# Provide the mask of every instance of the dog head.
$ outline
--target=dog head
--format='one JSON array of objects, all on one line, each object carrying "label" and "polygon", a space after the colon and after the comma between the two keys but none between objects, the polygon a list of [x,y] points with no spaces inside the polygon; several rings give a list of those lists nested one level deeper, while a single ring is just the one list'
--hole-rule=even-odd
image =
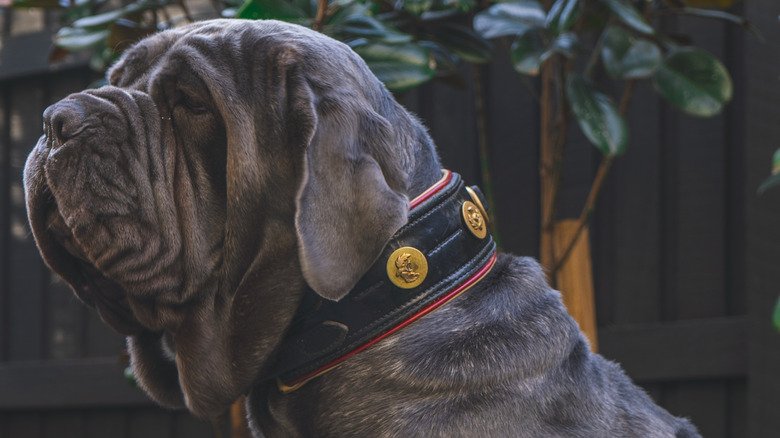
[{"label": "dog head", "polygon": [[214,20],[152,35],[129,50],[109,72],[110,86],[74,94],[48,108],[44,115],[44,134],[29,156],[25,170],[26,199],[32,231],[46,263],[71,285],[81,300],[96,308],[105,322],[128,338],[134,368],[142,386],[161,404],[186,405],[196,414],[209,417],[220,412],[249,387],[268,364],[298,304],[305,284],[329,300],[344,296],[371,265],[394,232],[406,222],[409,197],[438,178],[438,163],[426,132],[399,106],[349,47],[305,28],[273,21]]}]

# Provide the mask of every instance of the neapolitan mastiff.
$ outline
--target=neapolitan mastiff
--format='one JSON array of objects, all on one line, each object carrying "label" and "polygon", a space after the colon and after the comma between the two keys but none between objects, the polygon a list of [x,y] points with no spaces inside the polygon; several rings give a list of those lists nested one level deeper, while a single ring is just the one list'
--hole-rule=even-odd
[{"label": "neapolitan mastiff", "polygon": [[495,253],[478,191],[465,187],[457,174],[442,170],[431,140],[422,125],[401,107],[348,47],[306,28],[272,21],[217,20],[166,31],[138,43],[109,71],[110,86],[71,95],[45,111],[45,131],[26,163],[25,183],[30,226],[45,261],[114,329],[127,337],[133,368],[142,387],[162,406],[185,407],[203,418],[220,414],[239,396],[246,393],[250,423],[258,437],[697,437],[696,428],[660,409],[612,363],[593,353],[534,260]]}]

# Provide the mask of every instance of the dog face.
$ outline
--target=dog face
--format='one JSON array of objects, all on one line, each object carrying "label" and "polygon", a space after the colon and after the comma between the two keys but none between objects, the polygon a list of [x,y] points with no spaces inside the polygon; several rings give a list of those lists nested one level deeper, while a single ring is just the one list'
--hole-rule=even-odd
[{"label": "dog face", "polygon": [[[251,384],[267,363],[290,321],[306,283],[325,298],[337,299],[346,294],[374,261],[391,235],[406,222],[410,170],[419,167],[417,147],[428,134],[398,105],[360,59],[344,45],[305,28],[273,21],[215,20],[160,33],[137,44],[109,72],[110,86],[71,95],[45,112],[45,132],[29,156],[25,171],[27,207],[33,234],[46,263],[68,282],[83,301],[96,308],[106,323],[128,337],[132,361],[141,384],[161,404],[186,405],[198,415],[217,415]],[[429,151],[430,168],[439,168]]]}]

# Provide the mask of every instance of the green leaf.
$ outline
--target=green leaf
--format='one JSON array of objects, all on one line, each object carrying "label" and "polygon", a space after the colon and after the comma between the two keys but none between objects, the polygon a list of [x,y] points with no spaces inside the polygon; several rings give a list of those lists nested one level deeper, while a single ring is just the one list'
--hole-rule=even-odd
[{"label": "green leaf", "polygon": [[581,9],[581,0],[557,0],[553,5],[547,15],[545,24],[547,28],[556,34],[569,30],[575,20],[579,17]]},{"label": "green leaf", "polygon": [[347,34],[356,37],[360,37],[378,41],[383,41],[389,43],[395,43],[410,42],[412,37],[397,30],[368,15],[353,15],[343,18],[339,25],[334,27],[334,31],[338,34]]},{"label": "green leaf", "polygon": [[128,366],[124,368],[123,373],[124,378],[126,382],[135,388],[140,388],[137,381],[133,368],[130,366]]},{"label": "green leaf", "polygon": [[691,115],[703,117],[710,117],[719,113],[727,102],[731,100],[733,92],[732,80],[726,68],[712,55],[700,49],[694,48],[682,48],[670,53],[654,73],[653,78],[656,89],[674,106]]},{"label": "green leaf", "polygon": [[2,6],[9,6],[15,8],[30,8],[53,9],[63,9],[69,6],[69,0],[12,0],[9,5],[6,3]]},{"label": "green leaf", "polygon": [[780,174],[774,174],[768,178],[759,186],[758,193],[761,194],[765,192],[768,189],[775,186],[780,185]]},{"label": "green leaf", "polygon": [[780,174],[780,149],[778,149],[775,153],[773,157],[773,161],[772,172],[773,175]]},{"label": "green leaf", "polygon": [[780,148],[774,154],[773,158],[772,169],[770,177],[765,180],[758,189],[759,195],[765,191],[769,188],[780,184]]},{"label": "green leaf", "polygon": [[697,6],[701,7],[716,8],[714,7],[725,9],[729,8],[742,0],[686,0],[683,2],[687,5]]},{"label": "green leaf", "polygon": [[84,17],[77,20],[72,23],[72,27],[89,29],[100,28],[105,28],[118,19],[123,17],[129,14],[154,7],[148,4],[143,5],[136,3],[132,3],[122,8],[96,15]]},{"label": "green leaf", "polygon": [[764,39],[762,35],[754,25],[745,18],[723,11],[685,7],[676,11],[679,13],[704,18],[715,19],[730,22],[739,26],[753,34],[763,42]]},{"label": "green leaf", "polygon": [[256,20],[259,19],[274,19],[297,22],[307,18],[307,14],[303,9],[293,2],[285,0],[247,0],[242,7],[238,10],[237,18],[250,19]]},{"label": "green leaf", "polygon": [[780,298],[778,298],[778,300],[775,306],[772,320],[774,329],[780,332]]},{"label": "green leaf", "polygon": [[87,49],[96,46],[105,41],[109,34],[108,29],[96,30],[91,30],[68,27],[62,27],[57,33],[54,38],[54,44],[57,46],[69,51],[78,51]]},{"label": "green leaf", "polygon": [[116,55],[120,54],[136,42],[156,32],[156,28],[152,26],[143,26],[126,19],[120,19],[110,24],[109,29],[109,34],[106,40],[106,45],[112,55]]},{"label": "green leaf", "polygon": [[542,55],[541,60],[543,62],[555,53],[561,54],[569,58],[573,58],[579,45],[579,40],[576,34],[572,32],[567,32],[556,37],[546,52]]},{"label": "green leaf", "polygon": [[662,56],[660,48],[649,40],[637,38],[619,26],[610,26],[604,31],[601,55],[607,73],[612,77],[618,79],[649,77],[662,62]]},{"label": "green leaf", "polygon": [[600,0],[615,14],[626,24],[638,32],[646,34],[652,34],[655,32],[653,27],[647,23],[640,13],[637,10],[628,0]]},{"label": "green leaf", "polygon": [[444,4],[456,9],[461,12],[468,12],[472,10],[477,6],[477,2],[474,0],[443,0]]},{"label": "green leaf", "polygon": [[434,59],[427,49],[417,44],[411,43],[396,44],[374,43],[365,41],[352,45],[353,50],[361,56],[375,75],[392,91],[403,91],[419,85],[433,78],[436,66]]},{"label": "green leaf", "polygon": [[541,58],[546,50],[539,29],[529,29],[517,38],[513,43],[510,49],[510,58],[513,67],[518,73],[529,75],[538,75],[542,62]]},{"label": "green leaf", "polygon": [[682,14],[695,16],[703,18],[717,19],[720,20],[727,21],[745,28],[750,28],[749,21],[743,17],[723,11],[712,10],[687,7],[683,7],[676,12]]},{"label": "green leaf", "polygon": [[[316,0],[292,0],[292,2],[299,10],[303,12],[304,17],[314,18],[317,13],[317,4]],[[346,0],[344,1],[336,0],[330,4],[333,5],[342,4],[347,4],[354,0]],[[233,0],[226,0],[229,1],[235,1]],[[240,5],[240,0],[238,1]]]},{"label": "green leaf", "polygon": [[485,38],[492,38],[510,35],[518,35],[524,33],[528,28],[537,27],[543,27],[546,19],[546,13],[538,1],[532,0],[520,0],[511,2],[495,4],[486,10],[475,15],[473,23],[473,28]]},{"label": "green leaf", "polygon": [[92,70],[100,72],[104,72],[108,67],[111,63],[113,58],[113,52],[109,48],[102,44],[99,44],[93,52],[89,62],[89,65]]},{"label": "green leaf", "polygon": [[445,20],[449,18],[461,16],[461,12],[453,7],[448,9],[440,9],[423,12],[419,17],[420,20],[425,22]]},{"label": "green leaf", "polygon": [[434,0],[404,0],[402,3],[405,10],[412,14],[416,16],[420,16],[421,14],[430,10],[434,4]]},{"label": "green leaf", "polygon": [[432,39],[448,50],[467,62],[474,63],[484,63],[488,62],[492,59],[493,47],[491,43],[472,30],[464,26],[453,23],[443,23],[431,26],[430,31]]},{"label": "green leaf", "polygon": [[461,90],[467,88],[467,83],[464,77],[460,72],[457,66],[458,59],[451,53],[436,42],[423,40],[418,42],[419,45],[428,49],[434,58],[436,64],[435,77],[436,80],[457,89]]},{"label": "green leaf", "polygon": [[597,90],[576,73],[572,73],[567,76],[566,91],[568,100],[579,125],[591,143],[608,156],[616,156],[621,154],[625,151],[628,141],[628,126],[616,107],[607,96]]},{"label": "green leaf", "polygon": [[336,25],[340,24],[352,16],[360,16],[371,15],[369,5],[355,2],[352,2],[339,8],[331,17],[327,22],[328,25]]},{"label": "green leaf", "polygon": [[76,0],[72,3],[68,0],[64,0],[63,4],[67,5],[67,9],[64,10],[60,18],[60,23],[68,23],[87,16],[93,15],[95,10],[105,4],[107,0]]},{"label": "green leaf", "polygon": [[546,48],[544,41],[544,36],[541,29],[529,29],[515,40],[510,49],[510,59],[515,70],[521,74],[534,75],[538,74],[542,64],[549,58],[556,53],[569,57],[573,57],[578,46],[578,38],[574,33],[568,32],[560,35]]}]

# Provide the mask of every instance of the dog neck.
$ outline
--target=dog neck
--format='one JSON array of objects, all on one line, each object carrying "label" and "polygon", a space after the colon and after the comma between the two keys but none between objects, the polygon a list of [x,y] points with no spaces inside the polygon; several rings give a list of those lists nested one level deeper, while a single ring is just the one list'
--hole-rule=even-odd
[{"label": "dog neck", "polygon": [[458,174],[443,170],[443,178],[410,202],[409,222],[395,234],[374,264],[348,295],[337,302],[322,299],[312,290],[307,290],[293,320],[292,327],[282,343],[274,372],[265,378],[276,378],[281,392],[290,392],[415,321],[456,297],[487,275],[495,260],[496,246],[487,229],[487,218],[479,190],[465,186]]}]

